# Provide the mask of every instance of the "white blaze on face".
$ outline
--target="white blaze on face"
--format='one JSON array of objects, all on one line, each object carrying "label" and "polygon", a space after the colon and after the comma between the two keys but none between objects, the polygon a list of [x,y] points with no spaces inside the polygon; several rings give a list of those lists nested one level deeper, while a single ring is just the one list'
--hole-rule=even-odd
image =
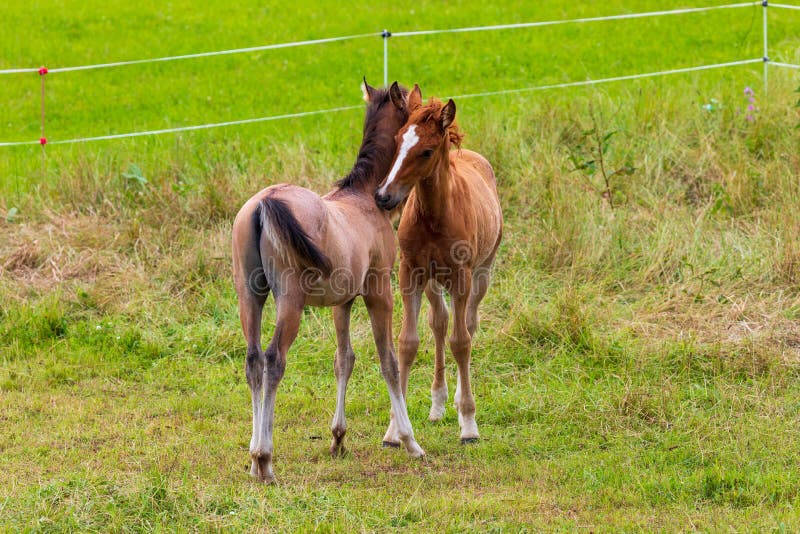
[{"label": "white blaze on face", "polygon": [[411,125],[403,135],[401,147],[396,160],[388,176],[384,185],[378,192],[382,195],[386,194],[387,188],[391,184],[401,168],[404,161],[409,151],[418,143],[419,138],[415,132],[416,128],[416,125]]}]

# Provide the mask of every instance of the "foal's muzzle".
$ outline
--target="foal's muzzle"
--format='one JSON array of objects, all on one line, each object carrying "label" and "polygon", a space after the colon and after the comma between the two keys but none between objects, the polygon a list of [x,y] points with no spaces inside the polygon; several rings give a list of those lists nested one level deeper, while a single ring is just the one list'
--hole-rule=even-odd
[{"label": "foal's muzzle", "polygon": [[389,211],[393,209],[399,204],[400,200],[395,198],[391,195],[382,195],[376,192],[375,197],[376,204],[381,208],[385,210]]}]

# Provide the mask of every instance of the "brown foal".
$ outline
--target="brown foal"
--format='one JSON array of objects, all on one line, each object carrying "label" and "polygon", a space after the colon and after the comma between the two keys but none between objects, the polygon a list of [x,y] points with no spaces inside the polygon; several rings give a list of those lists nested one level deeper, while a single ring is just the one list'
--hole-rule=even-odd
[{"label": "brown foal", "polygon": [[[252,398],[251,475],[264,482],[271,482],[274,477],[272,466],[273,444],[272,435],[276,390],[284,374],[287,353],[297,335],[304,305],[332,307],[337,339],[334,369],[337,381],[337,403],[332,425],[331,453],[341,453],[346,429],[345,410],[346,388],[355,360],[349,334],[350,313],[355,297],[362,296],[369,314],[374,337],[398,430],[397,437],[413,457],[425,454],[415,440],[402,391],[392,339],[392,317],[393,299],[390,276],[395,257],[395,240],[389,213],[377,207],[373,197],[378,184],[389,170],[395,148],[395,135],[408,117],[403,91],[395,82],[392,87],[393,100],[387,90],[371,88],[365,81],[362,87],[367,105],[363,139],[356,163],[348,176],[338,182],[335,190],[322,197],[307,189],[287,184],[274,185],[261,191],[246,202],[237,215],[233,227],[233,271],[242,327],[247,343],[246,375]],[[276,323],[272,339],[264,351],[260,342],[262,309],[271,290],[276,304]]]},{"label": "brown foal", "polygon": [[[458,379],[454,402],[458,412],[462,443],[475,442],[479,436],[475,418],[475,404],[470,384],[471,341],[478,325],[478,306],[488,290],[491,269],[501,238],[503,222],[493,169],[484,157],[474,152],[460,149],[461,135],[454,121],[457,108],[451,99],[444,105],[434,98],[424,105],[417,85],[405,100],[399,91],[390,91],[391,99],[399,108],[406,104],[410,117],[397,136],[397,148],[392,166],[375,195],[376,204],[389,211],[407,198],[398,229],[401,256],[399,277],[403,301],[403,322],[399,340],[399,368],[402,391],[406,395],[410,368],[416,356],[419,344],[417,324],[423,290],[430,303],[429,323],[435,338],[435,373],[431,389],[432,403],[429,419],[437,421],[443,417],[448,393],[445,377],[445,340],[449,319],[443,291],[450,293],[454,325],[448,342],[458,366]],[[398,444],[402,439],[400,418],[394,413],[383,442]],[[451,152],[452,144],[460,150]]]}]

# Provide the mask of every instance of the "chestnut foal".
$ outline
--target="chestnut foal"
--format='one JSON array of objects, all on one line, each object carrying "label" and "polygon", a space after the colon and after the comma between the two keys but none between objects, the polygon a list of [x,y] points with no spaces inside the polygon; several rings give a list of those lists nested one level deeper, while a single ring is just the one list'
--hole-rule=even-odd
[{"label": "chestnut foal", "polygon": [[[321,198],[312,191],[288,184],[274,185],[259,192],[243,205],[233,224],[233,270],[241,323],[247,343],[246,377],[251,390],[253,415],[250,447],[251,475],[264,482],[271,482],[274,477],[272,466],[273,444],[272,435],[276,390],[284,374],[287,352],[297,336],[304,305],[332,307],[337,339],[335,370],[337,385],[336,409],[332,424],[332,454],[342,452],[346,424],[344,407],[346,389],[355,361],[349,334],[350,313],[355,297],[362,296],[369,314],[380,362],[398,429],[397,439],[404,443],[410,455],[421,456],[425,454],[415,440],[401,389],[392,338],[392,316],[393,298],[390,279],[396,248],[390,214],[376,206],[373,198],[377,185],[388,172],[395,149],[395,135],[408,117],[403,92],[396,82],[392,85],[394,101],[388,91],[370,87],[365,81],[362,87],[367,105],[363,139],[356,163],[348,176],[338,182],[335,190]],[[262,308],[271,289],[276,302],[276,323],[273,338],[265,351],[260,344]]]},{"label": "chestnut foal", "polygon": [[[454,402],[458,412],[462,443],[475,442],[479,436],[475,418],[475,404],[470,385],[471,340],[478,326],[478,306],[488,290],[491,269],[501,238],[503,221],[492,167],[484,157],[474,152],[460,149],[461,135],[454,121],[457,108],[451,98],[446,105],[433,98],[423,106],[419,88],[416,84],[406,101],[400,91],[391,91],[390,96],[397,106],[407,105],[409,120],[397,135],[397,150],[391,169],[375,195],[377,205],[390,211],[407,197],[398,232],[401,255],[399,278],[403,301],[403,322],[399,340],[399,360],[402,391],[406,394],[410,367],[415,359],[419,344],[417,324],[423,290],[430,303],[429,323],[435,338],[435,373],[431,389],[432,403],[429,418],[436,421],[443,417],[448,393],[445,377],[445,338],[449,320],[443,290],[450,293],[454,324],[449,344],[458,366],[458,379]],[[388,445],[400,444],[402,420],[394,414],[383,441]],[[451,152],[452,144],[460,150]]]}]

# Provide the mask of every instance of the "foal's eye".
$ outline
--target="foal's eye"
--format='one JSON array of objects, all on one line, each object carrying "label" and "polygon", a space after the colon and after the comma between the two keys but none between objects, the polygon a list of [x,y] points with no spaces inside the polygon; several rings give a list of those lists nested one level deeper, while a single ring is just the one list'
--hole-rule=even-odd
[{"label": "foal's eye", "polygon": [[433,153],[433,150],[431,149],[426,149],[421,153],[421,157],[427,159],[431,157]]}]

